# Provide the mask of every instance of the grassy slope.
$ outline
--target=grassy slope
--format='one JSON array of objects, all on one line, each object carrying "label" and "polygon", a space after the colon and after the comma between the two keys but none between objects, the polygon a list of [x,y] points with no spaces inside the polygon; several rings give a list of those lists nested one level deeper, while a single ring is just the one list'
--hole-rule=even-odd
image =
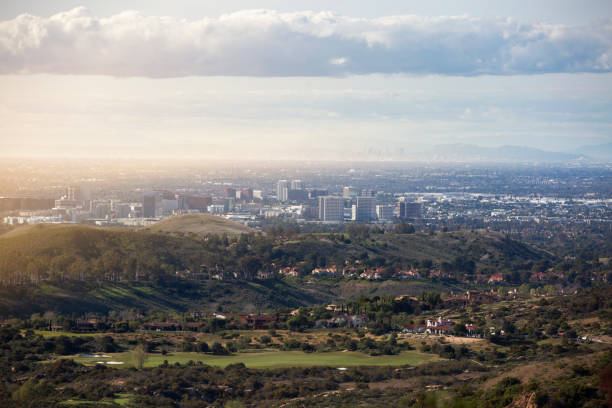
[{"label": "grassy slope", "polygon": [[151,226],[149,229],[154,232],[192,233],[199,234],[237,234],[254,232],[254,230],[246,226],[226,219],[222,217],[206,214],[188,214],[170,218],[159,222]]}]

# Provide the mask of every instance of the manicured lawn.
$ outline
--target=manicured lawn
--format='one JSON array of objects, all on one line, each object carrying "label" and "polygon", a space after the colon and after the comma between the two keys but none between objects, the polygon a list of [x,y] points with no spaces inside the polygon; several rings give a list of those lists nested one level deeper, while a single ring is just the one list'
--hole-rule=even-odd
[{"label": "manicured lawn", "polygon": [[[165,356],[158,354],[150,354],[144,367],[153,367],[161,365],[165,359],[170,364],[179,363],[184,364],[190,361],[200,361],[204,364],[214,366],[224,367],[230,364],[243,363],[250,368],[275,368],[301,366],[324,366],[339,367],[362,366],[384,366],[417,365],[438,359],[437,356],[412,350],[396,355],[371,356],[358,352],[338,352],[306,353],[299,351],[266,351],[247,353],[239,353],[228,356],[219,356],[197,353],[170,353]],[[111,353],[109,358],[84,358],[76,356],[71,357],[76,361],[87,364],[91,364],[101,361],[108,361],[125,362],[121,365],[109,365],[120,368],[132,366],[132,360],[130,352],[115,354]]]}]

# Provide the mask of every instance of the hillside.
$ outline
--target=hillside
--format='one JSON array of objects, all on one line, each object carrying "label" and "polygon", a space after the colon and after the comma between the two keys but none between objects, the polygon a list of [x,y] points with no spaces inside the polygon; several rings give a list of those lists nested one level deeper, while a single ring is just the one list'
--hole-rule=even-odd
[{"label": "hillside", "polygon": [[208,214],[186,214],[166,219],[154,224],[148,229],[153,232],[161,232],[182,233],[186,234],[191,233],[200,235],[209,234],[238,234],[254,232],[254,230],[242,224],[228,220],[222,217]]},{"label": "hillside", "polygon": [[[462,277],[495,273],[514,274],[516,279],[527,279],[534,265],[546,265],[554,260],[553,255],[495,233],[465,231],[434,234],[325,234],[321,235],[299,234],[290,238],[251,234],[225,235],[170,234],[146,230],[110,229],[73,225],[38,225],[17,229],[0,237],[0,311],[6,316],[51,310],[80,313],[128,309],[185,311],[191,309],[249,311],[346,301],[361,295],[381,295],[418,294],[424,291],[463,291],[468,285]],[[390,273],[401,269],[417,268],[427,275],[431,270],[442,270],[450,279],[443,280],[393,280],[373,281],[339,278],[315,278],[310,275],[312,268],[345,265],[360,268],[382,268]],[[281,267],[294,266],[304,274],[303,278],[271,278]],[[221,273],[225,281],[210,280],[209,276]]]}]

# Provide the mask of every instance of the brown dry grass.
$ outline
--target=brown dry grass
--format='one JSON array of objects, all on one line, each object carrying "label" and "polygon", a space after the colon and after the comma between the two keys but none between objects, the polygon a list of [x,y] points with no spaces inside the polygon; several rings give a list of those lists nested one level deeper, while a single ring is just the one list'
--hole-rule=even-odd
[{"label": "brown dry grass", "polygon": [[159,222],[152,225],[149,229],[154,232],[190,233],[199,234],[238,234],[254,232],[254,230],[242,224],[237,223],[218,216],[207,214],[187,214],[170,218]]}]

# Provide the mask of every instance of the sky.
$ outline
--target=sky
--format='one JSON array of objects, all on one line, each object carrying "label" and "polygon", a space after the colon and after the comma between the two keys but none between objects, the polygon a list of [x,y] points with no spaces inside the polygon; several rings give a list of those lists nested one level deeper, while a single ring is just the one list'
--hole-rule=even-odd
[{"label": "sky", "polygon": [[333,160],[386,158],[401,159],[403,152],[425,151],[441,144],[475,144],[483,146],[522,145],[553,151],[571,152],[581,146],[612,143],[612,2],[606,1],[399,1],[149,1],[42,1],[21,0],[0,3],[0,157],[68,157],[230,159],[318,159]]}]

